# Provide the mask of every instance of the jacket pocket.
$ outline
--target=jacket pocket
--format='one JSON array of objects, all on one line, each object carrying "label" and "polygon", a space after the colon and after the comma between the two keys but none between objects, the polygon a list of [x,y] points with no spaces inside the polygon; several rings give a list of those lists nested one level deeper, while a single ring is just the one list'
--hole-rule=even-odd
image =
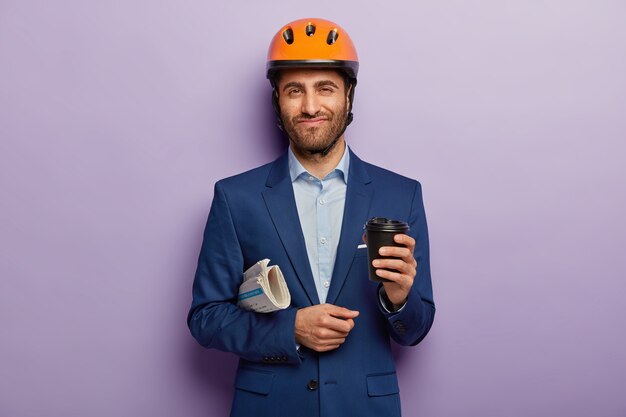
[{"label": "jacket pocket", "polygon": [[399,388],[396,374],[397,373],[393,372],[391,373],[366,376],[368,394],[370,397],[390,395],[399,393]]},{"label": "jacket pocket", "polygon": [[355,257],[359,257],[366,256],[368,255],[368,251],[367,247],[357,247],[355,255]]},{"label": "jacket pocket", "polygon": [[235,383],[235,388],[238,389],[260,394],[267,395],[270,393],[272,386],[274,377],[274,373],[270,372],[242,368],[238,371]]}]

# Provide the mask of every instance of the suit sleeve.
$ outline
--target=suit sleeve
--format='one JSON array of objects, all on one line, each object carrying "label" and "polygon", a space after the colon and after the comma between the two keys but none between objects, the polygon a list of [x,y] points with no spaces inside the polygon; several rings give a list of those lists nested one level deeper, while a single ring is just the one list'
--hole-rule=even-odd
[{"label": "suit sleeve", "polygon": [[193,336],[202,346],[232,352],[249,361],[294,364],[300,363],[300,358],[297,352],[294,332],[296,309],[290,308],[271,313],[257,313],[244,310],[236,306],[238,289],[243,277],[243,256],[229,207],[227,197],[222,185],[219,181],[215,186],[213,201],[207,221],[193,286],[193,299],[187,320],[189,328]]},{"label": "suit sleeve", "polygon": [[412,201],[409,222],[410,229],[409,233],[416,241],[414,256],[417,262],[416,276],[405,305],[398,312],[390,313],[381,306],[381,312],[385,315],[391,337],[398,343],[402,345],[416,345],[427,335],[433,323],[435,311],[430,270],[428,233],[421,189],[421,185],[417,181]]}]

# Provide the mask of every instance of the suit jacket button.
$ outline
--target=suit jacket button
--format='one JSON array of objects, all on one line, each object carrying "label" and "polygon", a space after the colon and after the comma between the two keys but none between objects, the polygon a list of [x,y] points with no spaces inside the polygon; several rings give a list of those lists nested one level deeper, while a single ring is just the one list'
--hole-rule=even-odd
[{"label": "suit jacket button", "polygon": [[308,382],[307,387],[309,390],[313,391],[317,389],[319,384],[318,385],[318,381],[313,379]]}]

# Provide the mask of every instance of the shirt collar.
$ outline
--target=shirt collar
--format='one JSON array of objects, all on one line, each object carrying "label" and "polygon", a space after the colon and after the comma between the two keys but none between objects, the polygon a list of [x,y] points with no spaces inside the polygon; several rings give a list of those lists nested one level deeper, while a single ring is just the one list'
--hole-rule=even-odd
[{"label": "shirt collar", "polygon": [[[289,170],[291,181],[295,181],[304,174],[313,176],[302,165],[293,152],[290,145],[288,148],[288,154]],[[347,144],[341,159],[333,171],[332,171],[324,178],[327,178],[336,172],[341,176],[347,185],[350,160]]]}]

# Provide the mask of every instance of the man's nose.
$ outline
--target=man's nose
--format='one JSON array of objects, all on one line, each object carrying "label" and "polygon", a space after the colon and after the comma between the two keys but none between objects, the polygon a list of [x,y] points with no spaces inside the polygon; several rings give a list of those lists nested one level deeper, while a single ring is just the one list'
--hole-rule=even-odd
[{"label": "man's nose", "polygon": [[309,93],[304,96],[302,104],[302,112],[309,115],[313,115],[317,114],[320,110],[321,106],[318,97],[313,93]]}]

